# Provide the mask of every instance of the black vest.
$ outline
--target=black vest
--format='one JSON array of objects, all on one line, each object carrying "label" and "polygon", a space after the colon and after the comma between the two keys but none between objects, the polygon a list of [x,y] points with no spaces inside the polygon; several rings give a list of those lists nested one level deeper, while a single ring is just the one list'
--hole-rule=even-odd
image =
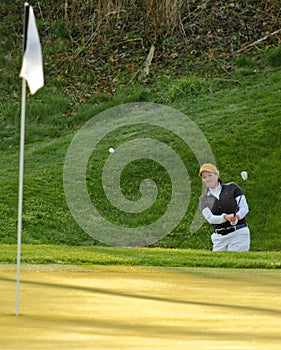
[{"label": "black vest", "polygon": [[[220,215],[224,213],[227,214],[232,214],[235,212],[237,204],[235,198],[243,194],[242,190],[234,183],[230,183],[228,184],[222,184],[222,188],[219,199],[211,194],[207,195],[208,189],[200,198],[200,202],[201,212],[204,208],[208,207],[214,215]],[[226,222],[221,224],[217,224],[213,225],[214,229],[231,227],[230,222]],[[244,218],[238,221],[237,225],[246,223],[246,219]]]}]

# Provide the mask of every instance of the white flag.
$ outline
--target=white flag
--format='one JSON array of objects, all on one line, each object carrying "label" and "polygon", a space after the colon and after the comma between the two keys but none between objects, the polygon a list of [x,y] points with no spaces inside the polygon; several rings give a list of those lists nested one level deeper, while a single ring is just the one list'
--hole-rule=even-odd
[{"label": "white flag", "polygon": [[29,13],[27,27],[26,48],[23,57],[23,61],[21,71],[19,76],[27,81],[31,94],[33,94],[38,90],[44,85],[43,64],[42,53],[40,41],[37,29],[33,10],[32,6],[29,6]]}]

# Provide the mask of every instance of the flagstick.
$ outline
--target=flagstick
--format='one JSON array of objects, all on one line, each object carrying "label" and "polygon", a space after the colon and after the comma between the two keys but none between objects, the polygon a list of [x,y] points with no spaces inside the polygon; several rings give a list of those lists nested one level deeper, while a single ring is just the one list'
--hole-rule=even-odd
[{"label": "flagstick", "polygon": [[[21,256],[21,251],[22,229],[22,216],[23,194],[23,188],[24,166],[24,153],[25,131],[25,121],[26,99],[26,81],[23,77],[22,82],[22,90],[21,113],[21,120],[20,143],[20,152],[19,175],[19,183],[18,206],[18,233],[17,240],[18,238],[17,253],[17,267],[16,290],[16,316],[19,316],[19,310],[20,288],[20,278]],[[27,35],[27,31],[29,16],[29,4],[25,2],[24,9],[24,17],[23,40],[23,55],[26,49]]]},{"label": "flagstick", "polygon": [[26,94],[26,83],[25,79],[22,79],[22,93],[21,116],[21,123],[20,146],[20,155],[19,178],[19,186],[18,209],[18,236],[17,259],[17,271],[16,294],[16,316],[19,316],[19,307],[20,285],[20,277],[21,255],[21,244],[22,222],[22,215],[23,193],[23,186],[24,164],[24,150],[25,128],[25,116]]},{"label": "flagstick", "polygon": [[26,81],[28,84],[30,89],[30,93],[33,94],[44,85],[43,67],[41,46],[34,15],[32,7],[27,3],[25,3],[23,40],[23,62],[20,74],[22,78],[22,93],[21,116],[20,150],[19,179],[18,215],[18,236],[17,259],[17,270],[16,293],[16,317],[19,313],[20,279],[21,249],[22,223],[23,186],[24,168],[24,153],[25,121],[26,99]]}]

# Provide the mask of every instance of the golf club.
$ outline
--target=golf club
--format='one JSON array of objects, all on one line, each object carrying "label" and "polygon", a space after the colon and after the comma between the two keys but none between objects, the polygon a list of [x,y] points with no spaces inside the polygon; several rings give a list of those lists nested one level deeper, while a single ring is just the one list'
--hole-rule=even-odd
[{"label": "golf club", "polygon": [[[241,174],[241,176],[244,182],[244,191],[245,193],[245,188],[247,183],[248,175],[247,171],[242,171]],[[237,211],[238,211],[242,196],[243,195],[241,195],[238,202],[234,213],[234,218],[236,215]]]}]

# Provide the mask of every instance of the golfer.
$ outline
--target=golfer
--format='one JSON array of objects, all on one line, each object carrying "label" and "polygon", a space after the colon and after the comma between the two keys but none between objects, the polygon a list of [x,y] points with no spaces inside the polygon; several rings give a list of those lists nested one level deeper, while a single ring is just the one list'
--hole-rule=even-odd
[{"label": "golfer", "polygon": [[241,252],[248,251],[250,247],[250,232],[245,218],[249,210],[246,199],[241,189],[234,183],[223,184],[219,177],[219,170],[212,164],[208,163],[202,165],[199,171],[199,175],[206,186],[206,191],[200,198],[200,207],[204,218],[213,226],[214,231],[211,237],[213,245],[213,251],[226,251]]}]

